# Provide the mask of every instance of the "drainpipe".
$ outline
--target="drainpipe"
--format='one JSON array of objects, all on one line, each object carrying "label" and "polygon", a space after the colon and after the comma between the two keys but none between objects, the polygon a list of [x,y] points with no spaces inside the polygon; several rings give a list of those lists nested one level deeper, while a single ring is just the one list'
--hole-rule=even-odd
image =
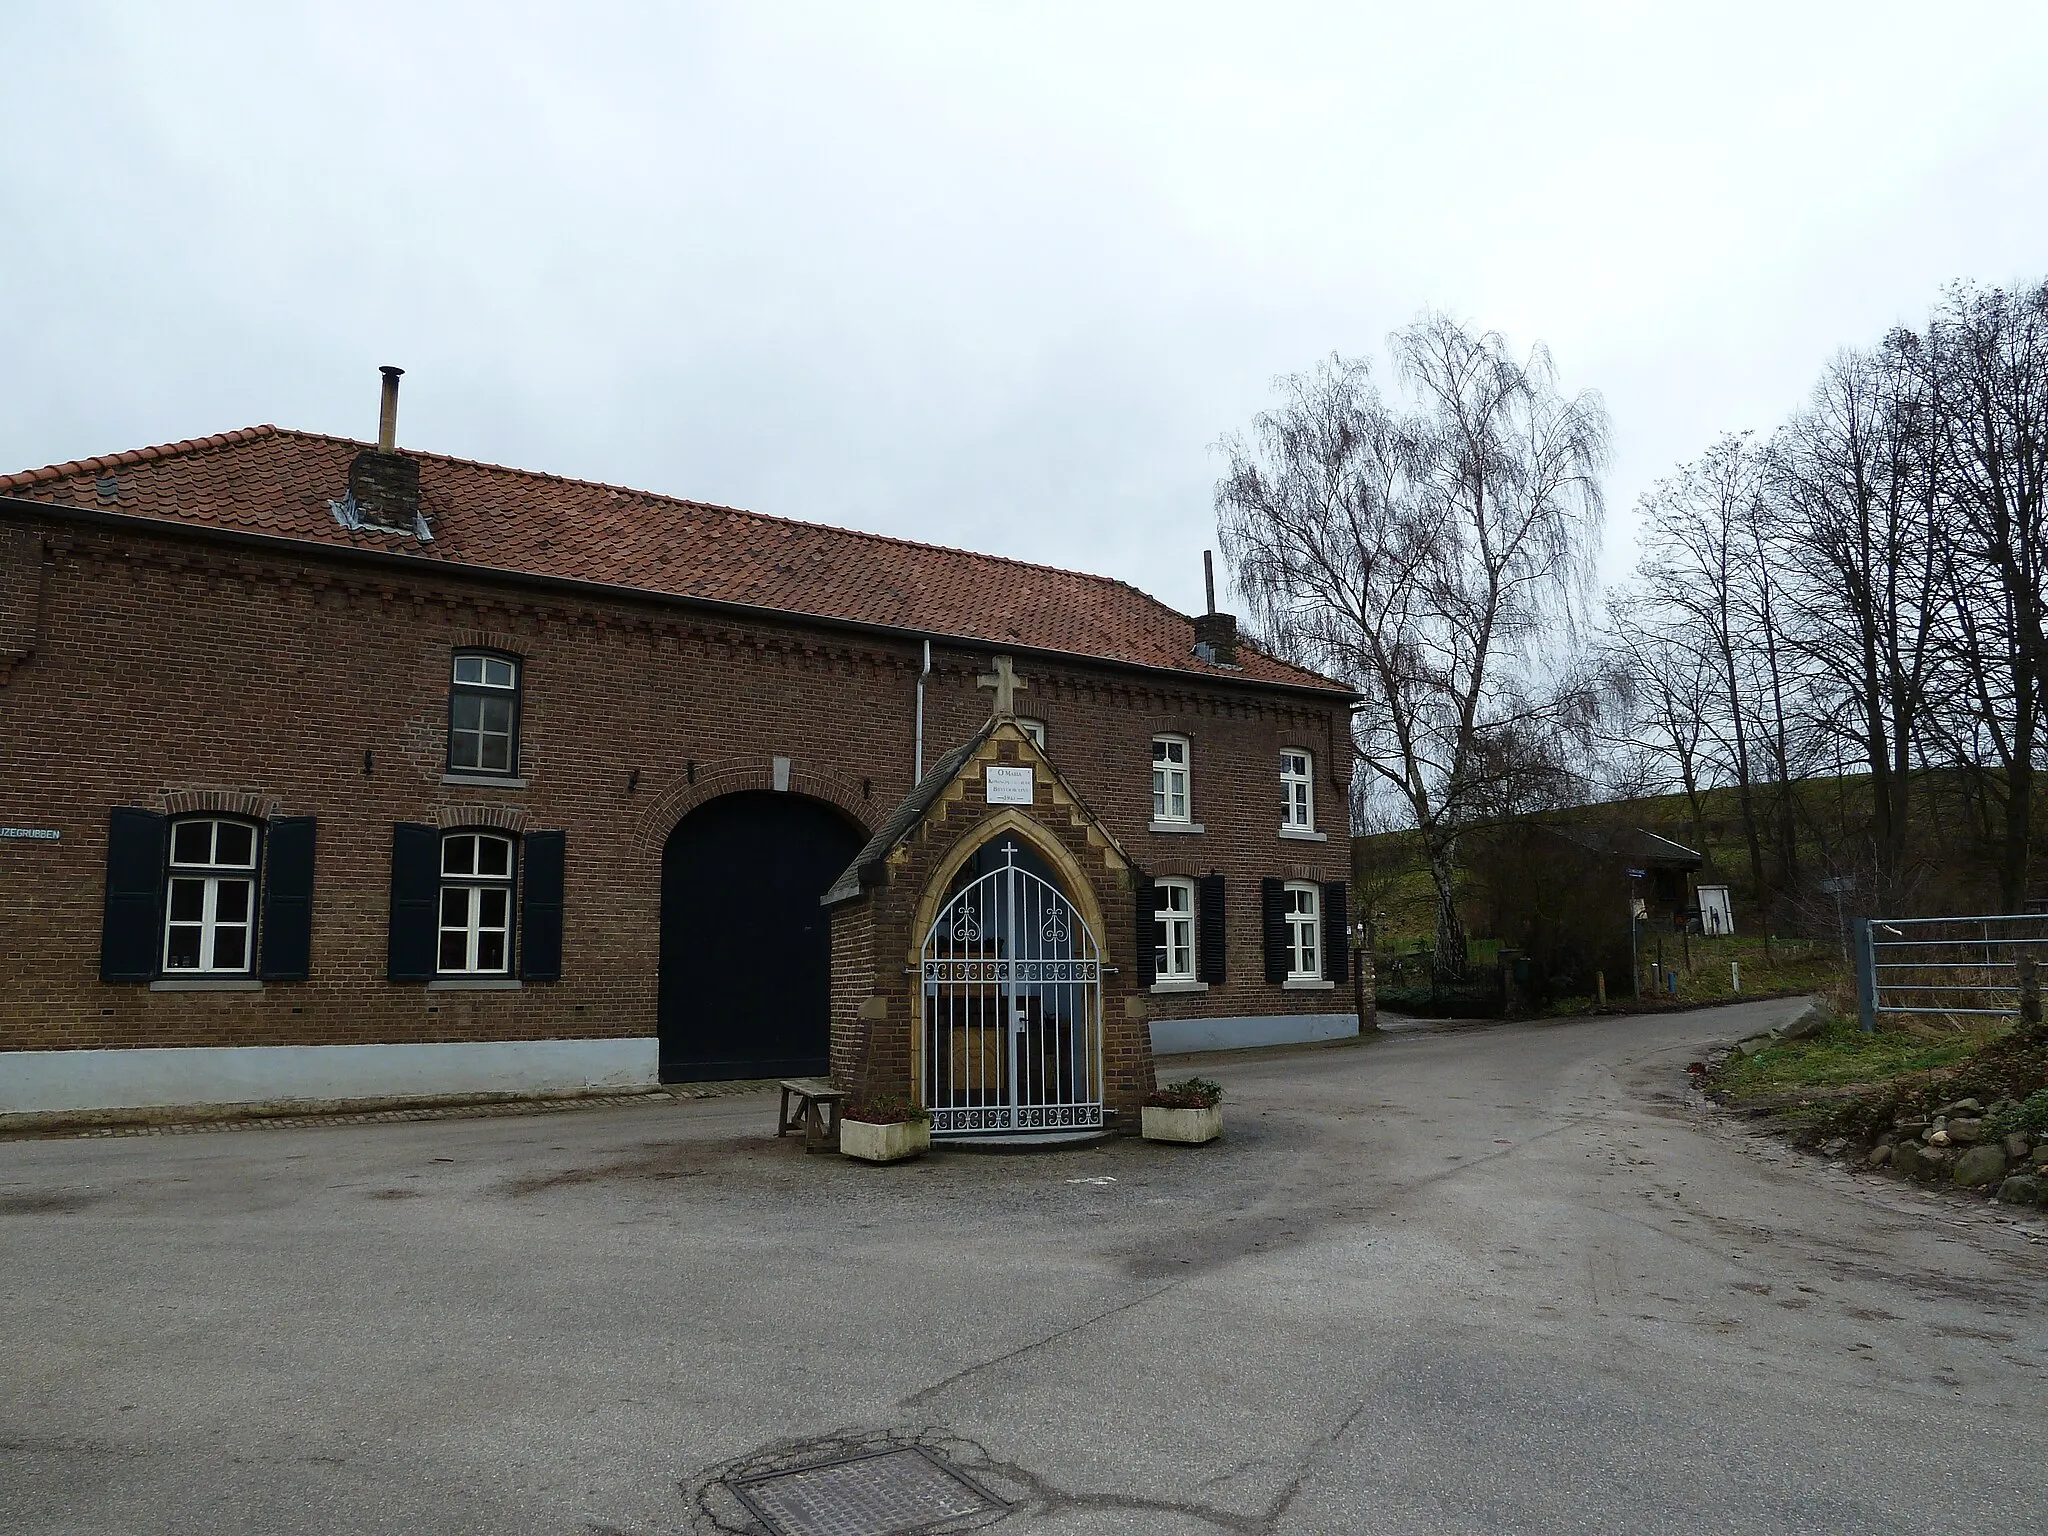
[{"label": "drainpipe", "polygon": [[922,669],[918,677],[916,699],[915,749],[916,769],[914,783],[921,782],[923,775],[925,694],[926,680],[932,671],[930,642],[927,638],[923,643],[923,654]]}]

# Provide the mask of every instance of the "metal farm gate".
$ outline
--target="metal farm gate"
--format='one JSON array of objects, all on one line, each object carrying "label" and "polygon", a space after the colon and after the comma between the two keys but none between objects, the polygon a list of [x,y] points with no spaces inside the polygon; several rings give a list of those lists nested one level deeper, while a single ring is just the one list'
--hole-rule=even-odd
[{"label": "metal farm gate", "polygon": [[1013,842],[1002,849],[1003,861],[953,896],[933,921],[922,951],[923,1028],[920,1078],[934,1137],[1042,1136],[1096,1130],[1103,1125],[1100,954],[1095,940],[1076,908],[1055,885],[1019,865]]},{"label": "metal farm gate", "polygon": [[1887,1014],[2011,1016],[2039,1003],[2023,998],[2024,960],[2048,970],[2048,915],[2034,913],[1924,919],[1861,919],[1854,924],[1859,1002],[1864,1030],[1874,1029],[1877,1016]]}]

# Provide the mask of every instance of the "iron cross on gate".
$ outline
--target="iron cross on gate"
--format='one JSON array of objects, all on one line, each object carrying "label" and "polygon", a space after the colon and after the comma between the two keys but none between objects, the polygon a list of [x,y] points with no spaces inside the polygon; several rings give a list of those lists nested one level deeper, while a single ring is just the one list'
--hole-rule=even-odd
[{"label": "iron cross on gate", "polygon": [[993,713],[996,717],[1014,717],[1015,693],[1029,689],[1028,681],[1015,674],[1012,658],[1005,653],[992,658],[992,672],[980,674],[976,678],[978,688],[995,690]]}]

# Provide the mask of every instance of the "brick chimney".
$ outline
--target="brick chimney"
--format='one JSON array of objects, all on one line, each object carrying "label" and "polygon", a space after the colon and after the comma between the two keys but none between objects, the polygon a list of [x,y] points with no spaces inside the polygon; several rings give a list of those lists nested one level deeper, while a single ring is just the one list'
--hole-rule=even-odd
[{"label": "brick chimney", "polygon": [[414,533],[419,506],[419,469],[416,461],[396,451],[397,401],[402,368],[387,365],[380,369],[383,376],[378,446],[359,450],[350,467],[348,490],[363,525],[408,533]]},{"label": "brick chimney", "polygon": [[1200,659],[1224,666],[1236,666],[1237,622],[1233,614],[1211,612],[1194,618],[1195,653]]},{"label": "brick chimney", "polygon": [[1210,551],[1204,550],[1205,592],[1208,612],[1194,619],[1195,654],[1199,659],[1212,664],[1236,667],[1237,629],[1235,615],[1216,612],[1212,556]]}]

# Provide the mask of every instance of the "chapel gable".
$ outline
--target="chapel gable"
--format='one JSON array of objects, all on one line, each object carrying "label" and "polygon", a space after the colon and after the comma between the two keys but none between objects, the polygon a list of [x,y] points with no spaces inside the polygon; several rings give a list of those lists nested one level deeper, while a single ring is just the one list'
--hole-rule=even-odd
[{"label": "chapel gable", "polygon": [[[1137,877],[1133,860],[1013,716],[1005,711],[943,755],[822,898],[832,922],[832,1075],[854,1099],[907,1099],[931,1112],[935,1136],[1056,1136],[1135,1128],[1138,1107],[1153,1085],[1153,1060],[1130,922]],[[998,689],[998,705],[1012,704],[1012,688]]]}]

